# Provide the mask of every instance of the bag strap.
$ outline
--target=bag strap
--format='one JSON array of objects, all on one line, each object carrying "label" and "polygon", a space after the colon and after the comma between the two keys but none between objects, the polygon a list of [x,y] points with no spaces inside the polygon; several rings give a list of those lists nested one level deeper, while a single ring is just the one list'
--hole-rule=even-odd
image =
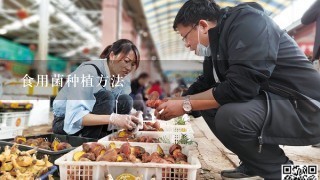
[{"label": "bag strap", "polygon": [[83,64],[86,65],[91,65],[96,69],[98,76],[102,78],[101,83],[100,81],[100,85],[104,88],[106,84],[105,83],[104,75],[102,73],[98,67],[94,64]]}]

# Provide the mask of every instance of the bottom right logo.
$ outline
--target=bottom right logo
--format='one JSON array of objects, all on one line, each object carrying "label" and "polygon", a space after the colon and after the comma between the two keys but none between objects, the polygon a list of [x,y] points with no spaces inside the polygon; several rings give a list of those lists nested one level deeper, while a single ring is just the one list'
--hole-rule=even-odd
[{"label": "bottom right logo", "polygon": [[316,165],[282,165],[282,180],[318,180],[318,166]]}]

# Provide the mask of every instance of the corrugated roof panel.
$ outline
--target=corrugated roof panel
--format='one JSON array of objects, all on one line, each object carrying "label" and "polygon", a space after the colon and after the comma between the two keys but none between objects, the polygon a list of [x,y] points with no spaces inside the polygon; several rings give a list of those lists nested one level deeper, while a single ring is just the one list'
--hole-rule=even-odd
[{"label": "corrugated roof panel", "polygon": [[[156,45],[161,60],[167,60],[171,58],[184,59],[203,59],[200,57],[195,56],[193,52],[189,52],[189,50],[185,48],[183,41],[181,39],[180,35],[173,31],[172,26],[175,17],[180,8],[186,0],[142,0],[142,2],[150,31]],[[257,2],[262,5],[269,14],[273,15],[279,13],[283,9],[289,5],[293,0],[215,0],[221,7],[234,6],[240,3],[245,2]]]}]

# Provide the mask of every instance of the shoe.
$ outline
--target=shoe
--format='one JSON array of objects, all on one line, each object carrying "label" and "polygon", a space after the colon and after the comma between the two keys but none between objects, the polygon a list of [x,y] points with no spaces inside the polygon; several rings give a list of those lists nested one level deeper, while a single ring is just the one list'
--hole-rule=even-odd
[{"label": "shoe", "polygon": [[320,143],[312,145],[312,147],[320,148]]},{"label": "shoe", "polygon": [[264,179],[260,177],[249,171],[247,167],[243,164],[245,163],[241,163],[236,169],[228,170],[224,170],[221,172],[221,176],[223,180],[230,180],[235,179],[248,180],[246,179],[251,180],[256,179],[256,180],[260,179]]}]

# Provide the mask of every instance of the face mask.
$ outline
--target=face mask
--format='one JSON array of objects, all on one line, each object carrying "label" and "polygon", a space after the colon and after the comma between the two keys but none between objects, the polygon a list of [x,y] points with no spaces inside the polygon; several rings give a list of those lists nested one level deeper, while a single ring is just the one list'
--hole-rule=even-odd
[{"label": "face mask", "polygon": [[207,47],[201,44],[200,41],[200,29],[198,25],[198,42],[196,50],[196,55],[201,56],[211,56],[211,51],[210,46]]}]

